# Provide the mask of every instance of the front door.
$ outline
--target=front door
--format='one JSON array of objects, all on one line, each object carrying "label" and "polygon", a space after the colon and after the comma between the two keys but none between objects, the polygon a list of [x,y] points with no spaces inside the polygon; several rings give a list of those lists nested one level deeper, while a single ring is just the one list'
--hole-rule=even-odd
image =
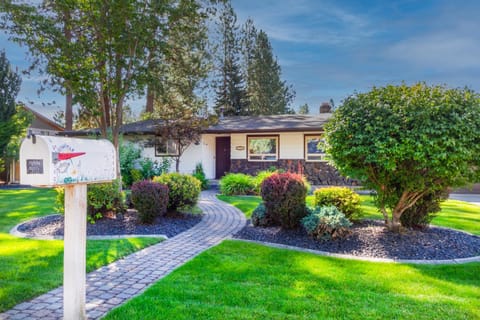
[{"label": "front door", "polygon": [[216,179],[220,179],[223,176],[230,171],[230,154],[231,142],[230,137],[216,137],[216,173],[215,175]]}]

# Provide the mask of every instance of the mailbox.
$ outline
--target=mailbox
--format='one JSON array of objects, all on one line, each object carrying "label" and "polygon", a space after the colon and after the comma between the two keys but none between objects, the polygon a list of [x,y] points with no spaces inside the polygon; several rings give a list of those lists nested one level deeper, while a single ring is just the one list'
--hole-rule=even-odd
[{"label": "mailbox", "polygon": [[74,184],[80,183],[84,184],[106,182],[116,179],[116,154],[113,145],[107,140],[80,139],[74,138],[51,136],[43,136],[37,135],[26,139],[22,143],[20,150],[20,162],[21,184],[40,186],[52,186]]}]

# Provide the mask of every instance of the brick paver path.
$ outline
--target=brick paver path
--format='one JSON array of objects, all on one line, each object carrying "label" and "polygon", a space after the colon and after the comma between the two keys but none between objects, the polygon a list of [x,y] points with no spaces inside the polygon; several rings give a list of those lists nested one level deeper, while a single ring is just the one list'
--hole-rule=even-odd
[{"label": "brick paver path", "polygon": [[[137,252],[88,274],[87,279],[87,302],[86,306],[88,319],[98,319],[112,309],[133,297],[140,294],[149,286],[167,275],[175,269],[205,250],[219,243],[233,234],[245,225],[244,215],[237,209],[216,199],[214,191],[203,191],[198,205],[205,215],[201,222],[192,228],[168,240]],[[63,319],[63,288],[60,287],[34,299],[20,304],[0,315],[0,319]]]}]

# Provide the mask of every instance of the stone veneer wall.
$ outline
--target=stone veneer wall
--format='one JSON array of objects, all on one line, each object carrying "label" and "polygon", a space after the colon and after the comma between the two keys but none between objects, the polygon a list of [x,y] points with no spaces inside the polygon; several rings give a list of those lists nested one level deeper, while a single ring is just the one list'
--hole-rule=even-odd
[{"label": "stone veneer wall", "polygon": [[277,161],[261,162],[252,162],[245,159],[231,159],[231,165],[230,172],[237,173],[244,173],[254,175],[258,172],[263,170],[267,170],[273,167],[296,173],[304,174],[312,185],[343,185],[352,186],[359,184],[355,181],[347,178],[340,175],[337,170],[325,162],[307,162],[302,159],[281,159]]}]

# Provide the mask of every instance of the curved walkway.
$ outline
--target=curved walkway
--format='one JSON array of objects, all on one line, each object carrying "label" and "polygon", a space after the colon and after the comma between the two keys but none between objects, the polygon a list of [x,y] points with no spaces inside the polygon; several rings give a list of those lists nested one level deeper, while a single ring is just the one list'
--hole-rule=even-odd
[{"label": "curved walkway", "polygon": [[[203,191],[198,205],[205,215],[201,222],[192,228],[176,236],[158,244],[151,246],[92,272],[87,275],[87,288],[86,307],[88,319],[98,319],[114,308],[131,298],[140,294],[148,287],[202,252],[234,234],[244,226],[246,221],[243,213],[237,209],[217,199],[214,191]],[[0,315],[0,319],[63,319],[63,288],[59,287],[30,301],[22,303]]]}]

